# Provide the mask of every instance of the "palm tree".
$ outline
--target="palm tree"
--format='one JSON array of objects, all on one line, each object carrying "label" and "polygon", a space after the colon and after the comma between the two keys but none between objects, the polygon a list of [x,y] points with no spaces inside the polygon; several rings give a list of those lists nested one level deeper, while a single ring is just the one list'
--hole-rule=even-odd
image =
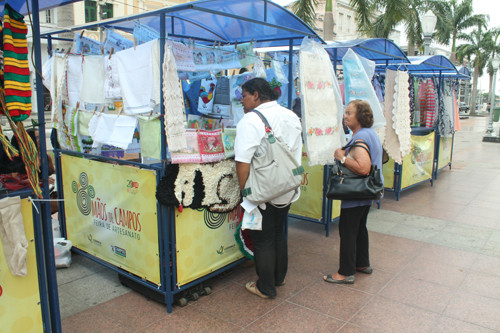
[{"label": "palm tree", "polygon": [[[400,23],[404,24],[408,41],[408,55],[413,55],[416,46],[418,47],[423,44],[422,31],[422,27],[420,19],[420,14],[425,12],[426,8],[426,4],[425,0],[350,0],[350,5],[356,10],[356,18],[358,30],[371,37],[378,37],[387,38],[393,29]],[[374,15],[381,12],[379,16]]]},{"label": "palm tree", "polygon": [[[500,46],[498,42],[499,42],[500,36],[500,28],[494,28],[490,30],[489,31],[491,39],[491,43],[488,46],[488,53],[490,54],[490,58],[492,61],[495,57],[500,56]],[[488,100],[491,100],[492,87],[494,72],[494,70],[498,70],[498,68],[494,69],[491,61],[490,61],[487,66],[487,71],[489,75],[489,90],[490,94]]]},{"label": "palm tree", "polygon": [[478,78],[483,75],[483,72],[490,59],[490,52],[487,51],[491,48],[492,39],[490,31],[484,31],[485,26],[483,24],[479,24],[471,33],[461,33],[457,35],[457,39],[464,40],[466,43],[457,47],[456,51],[456,55],[459,61],[462,61],[466,59],[472,62],[474,68],[473,73],[472,95],[470,109],[471,107],[471,114],[476,114],[476,108],[477,86]]},{"label": "palm tree", "polygon": [[325,9],[325,14],[323,23],[324,39],[325,41],[332,40],[333,40],[333,29],[334,25],[332,7],[332,0],[326,0]]},{"label": "palm tree", "polygon": [[473,14],[472,0],[428,0],[429,4],[433,10],[438,19],[437,21],[435,37],[438,42],[447,45],[451,42],[451,54],[450,59],[454,64],[456,60],[456,40],[461,32],[473,27],[480,25],[485,25],[488,18],[488,15],[477,14]]},{"label": "palm tree", "polygon": [[[318,4],[318,0],[298,0],[293,2],[291,7],[294,14],[312,28],[315,29],[316,14],[315,9]],[[333,32],[333,27],[332,30]]]}]

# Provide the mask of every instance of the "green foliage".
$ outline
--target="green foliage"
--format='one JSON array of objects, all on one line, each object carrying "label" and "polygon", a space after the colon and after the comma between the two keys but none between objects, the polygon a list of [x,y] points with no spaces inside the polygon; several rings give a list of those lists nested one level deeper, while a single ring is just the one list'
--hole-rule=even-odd
[{"label": "green foliage", "polygon": [[291,7],[294,14],[298,17],[308,25],[314,29],[315,27],[316,13],[316,9],[315,9],[318,4],[318,0],[298,0],[293,2]]}]

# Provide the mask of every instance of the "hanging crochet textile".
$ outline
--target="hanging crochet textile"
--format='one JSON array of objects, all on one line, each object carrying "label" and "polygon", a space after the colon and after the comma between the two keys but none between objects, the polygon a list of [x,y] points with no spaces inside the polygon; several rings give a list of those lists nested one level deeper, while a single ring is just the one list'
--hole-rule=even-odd
[{"label": "hanging crochet textile", "polygon": [[437,124],[437,128],[438,132],[441,136],[450,137],[454,132],[454,126],[453,122],[454,118],[453,111],[453,105],[452,90],[451,86],[447,86],[444,82],[439,85],[441,92],[439,95],[439,103]]},{"label": "hanging crochet textile", "polygon": [[402,164],[402,158],[408,154],[411,150],[411,127],[409,113],[408,75],[406,72],[387,70],[386,74],[385,95],[385,101],[384,114],[386,121],[385,139],[383,145],[388,154],[393,158],[396,163]]},{"label": "hanging crochet textile", "polygon": [[333,153],[336,149],[341,147],[341,139],[339,127],[342,128],[341,123],[342,112],[341,95],[331,62],[327,53],[320,44],[306,38],[302,43],[300,51],[299,61],[300,75],[300,86],[302,102],[302,126],[305,133],[305,143],[310,165],[321,165],[334,163]]},{"label": "hanging crochet textile", "polygon": [[177,69],[174,56],[170,44],[166,42],[165,47],[163,67],[163,91],[165,114],[165,130],[167,138],[168,149],[172,152],[176,152],[184,150],[187,148],[185,124],[186,116],[184,110],[183,95],[179,80],[177,73]]},{"label": "hanging crochet textile", "polygon": [[27,27],[24,21],[23,16],[15,11],[6,3],[4,9],[4,28],[3,32],[4,54],[4,80],[5,100],[7,109],[13,121],[22,121],[28,118],[31,112],[31,96],[30,75],[27,54],[28,56],[27,41],[26,37],[27,31]]}]

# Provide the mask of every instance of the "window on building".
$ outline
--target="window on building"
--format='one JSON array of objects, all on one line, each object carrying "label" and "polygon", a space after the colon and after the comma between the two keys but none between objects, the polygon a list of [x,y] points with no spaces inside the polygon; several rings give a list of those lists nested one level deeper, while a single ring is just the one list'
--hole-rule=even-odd
[{"label": "window on building", "polygon": [[90,22],[94,22],[97,21],[97,2],[95,1],[89,0],[85,0],[85,21],[86,23]]},{"label": "window on building", "polygon": [[[113,5],[110,3],[106,3],[98,6],[97,2],[92,0],[85,0],[85,21],[86,23],[90,22],[94,22],[98,20],[98,14],[100,14],[99,19],[107,19],[113,17]],[[97,13],[99,9],[100,13]]]},{"label": "window on building", "polygon": [[347,32],[350,32],[351,30],[351,16],[348,15],[347,18],[346,26],[347,30]]},{"label": "window on building", "polygon": [[343,24],[344,18],[344,14],[340,13],[339,12],[338,27],[338,31],[341,32],[343,31]]},{"label": "window on building", "polygon": [[46,10],[45,13],[45,22],[48,23],[53,23],[52,20],[52,11],[50,10]]}]

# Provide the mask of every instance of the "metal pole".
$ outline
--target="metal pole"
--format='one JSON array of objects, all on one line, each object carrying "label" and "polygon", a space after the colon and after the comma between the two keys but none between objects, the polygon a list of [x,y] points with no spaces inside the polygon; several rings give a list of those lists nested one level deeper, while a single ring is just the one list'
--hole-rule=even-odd
[{"label": "metal pole", "polygon": [[424,36],[424,55],[430,55],[430,46],[432,38],[431,36]]},{"label": "metal pole", "polygon": [[[31,2],[33,26],[32,32],[33,44],[35,51],[35,61],[34,66],[38,69],[36,72],[36,90],[37,110],[39,126],[40,158],[43,183],[42,189],[43,199],[49,199],[48,178],[48,160],[46,146],[45,123],[43,92],[43,80],[40,74],[42,70],[41,54],[39,8],[38,1],[32,0]],[[43,245],[45,252],[48,295],[50,310],[50,331],[55,333],[62,332],[61,323],[57,282],[52,230],[50,203],[46,201],[41,203],[41,214],[43,241]]]},{"label": "metal pole", "polygon": [[490,105],[489,124],[487,130],[486,129],[486,134],[490,136],[494,136],[493,131],[494,133],[493,122],[493,116],[495,100],[495,94],[496,84],[497,74],[498,70],[496,68],[494,71],[493,79],[491,96]]}]

